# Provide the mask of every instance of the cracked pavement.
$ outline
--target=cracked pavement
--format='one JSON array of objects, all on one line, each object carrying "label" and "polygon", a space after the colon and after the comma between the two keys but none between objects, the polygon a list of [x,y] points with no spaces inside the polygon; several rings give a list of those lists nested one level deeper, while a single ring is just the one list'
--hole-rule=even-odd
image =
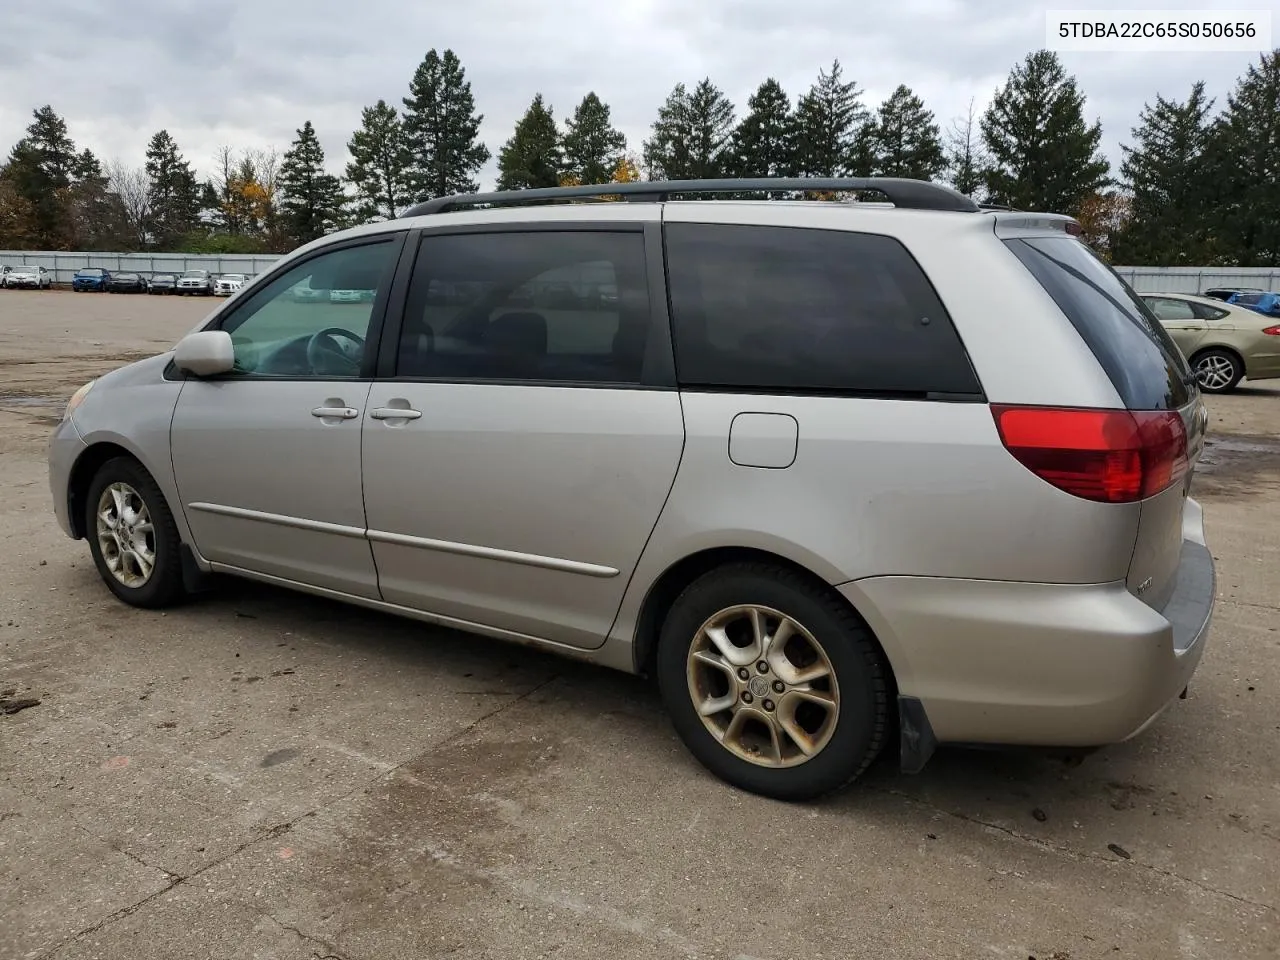
[{"label": "cracked pavement", "polygon": [[197,323],[209,301],[1,292],[0,308],[0,521],[8,533],[0,587],[0,689],[41,703],[0,719],[0,959],[175,958],[710,958],[1234,958],[1280,955],[1280,404],[1280,386],[1249,386],[1237,396],[1210,399],[1212,437],[1248,439],[1209,447],[1196,479],[1218,568],[1220,597],[1209,647],[1189,694],[1141,737],[1073,763],[1037,754],[942,750],[920,776],[904,777],[883,761],[852,789],[816,804],[790,806],[734,792],[702,771],[677,742],[649,683],[542,653],[234,581],[180,609],[153,614],[123,607],[100,585],[84,544],[63,539],[50,512],[43,443],[68,394],[118,358],[161,349]]}]

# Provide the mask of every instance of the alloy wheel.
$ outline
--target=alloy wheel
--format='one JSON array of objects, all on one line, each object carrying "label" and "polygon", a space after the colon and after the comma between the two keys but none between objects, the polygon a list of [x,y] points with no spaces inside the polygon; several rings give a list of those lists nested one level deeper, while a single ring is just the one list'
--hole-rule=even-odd
[{"label": "alloy wheel", "polygon": [[690,645],[686,669],[689,695],[706,729],[731,753],[751,763],[770,768],[790,767],[802,764],[822,751],[834,732],[839,711],[839,692],[833,665],[815,636],[796,620],[770,607],[748,604],[724,608],[704,621]]},{"label": "alloy wheel", "polygon": [[1195,372],[1201,386],[1209,390],[1220,390],[1229,386],[1235,377],[1235,364],[1229,357],[1219,353],[1214,353],[1201,358],[1196,365]]},{"label": "alloy wheel", "polygon": [[136,589],[146,585],[156,564],[156,545],[154,528],[148,507],[138,492],[127,482],[115,482],[106,487],[100,496],[96,512],[96,532],[103,559],[108,570],[117,581],[128,588]]}]

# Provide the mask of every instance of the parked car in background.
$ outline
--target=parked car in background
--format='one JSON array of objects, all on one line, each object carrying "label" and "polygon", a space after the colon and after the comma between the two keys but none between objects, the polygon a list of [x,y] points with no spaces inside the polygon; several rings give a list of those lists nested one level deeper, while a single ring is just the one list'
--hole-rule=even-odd
[{"label": "parked car in background", "polygon": [[72,279],[72,292],[104,292],[111,278],[110,272],[104,268],[96,267],[87,267],[77,270]]},{"label": "parked car in background", "polygon": [[317,303],[330,298],[332,291],[318,290],[312,288],[308,277],[290,288],[289,297],[296,302]]},{"label": "parked car in background", "polygon": [[176,290],[181,295],[198,295],[205,296],[212,295],[214,291],[214,280],[209,271],[201,269],[192,269],[184,272],[178,280]]},{"label": "parked car in background", "polygon": [[[627,204],[573,202],[597,187],[438,198],[391,220],[328,236],[281,259],[247,296],[232,297],[172,350],[112,372],[76,390],[48,448],[52,499],[61,530],[87,544],[106,589],[139,608],[172,604],[210,572],[236,575],[553,650],[656,678],[676,731],[700,762],[736,787],[787,800],[807,799],[852,781],[887,747],[907,771],[919,771],[939,743],[1092,747],[1137,736],[1184,692],[1206,648],[1216,589],[1200,506],[1188,496],[1209,416],[1186,360],[1143,301],[1078,238],[1079,222],[1051,214],[983,210],[955,190],[914,180],[775,180],[602,184],[600,195],[629,194]],[[899,210],[861,203],[665,202],[667,195],[723,191],[878,190]],[[609,308],[558,293],[555,310],[511,304],[512,292],[560,283],[581,291],[605,279],[620,295]],[[335,311],[292,309],[300,291],[376,290],[375,300]],[[460,291],[457,308],[430,302],[433,289]],[[1163,750],[1195,719],[1163,731]]]},{"label": "parked car in background", "polygon": [[106,285],[107,291],[113,293],[147,293],[147,282],[144,276],[136,272],[123,272],[110,275]]},{"label": "parked car in background", "polygon": [[175,292],[179,277],[173,273],[155,273],[148,280],[147,293],[157,295],[166,295]]},{"label": "parked car in background", "polygon": [[1266,316],[1275,317],[1280,317],[1280,294],[1272,292],[1250,292],[1248,293],[1238,293],[1232,296],[1227,302],[1231,305],[1241,306]]},{"label": "parked car in background", "polygon": [[1194,371],[1203,391],[1210,393],[1222,393],[1234,390],[1244,378],[1260,380],[1280,377],[1280,322],[1241,306],[1205,297],[1179,294],[1144,295],[1143,299],[1178,346]]},{"label": "parked car in background", "polygon": [[357,303],[374,300],[375,291],[368,289],[334,289],[329,292],[329,300],[333,303]]},{"label": "parked car in background", "polygon": [[229,296],[235,293],[247,282],[247,277],[243,274],[235,273],[221,274],[215,282],[214,292],[215,296]]},{"label": "parked car in background", "polygon": [[5,288],[8,275],[12,268],[7,264],[0,264],[0,288]]},{"label": "parked car in background", "polygon": [[21,265],[11,269],[6,278],[6,287],[14,288],[51,289],[53,282],[52,274],[45,266],[29,265]]},{"label": "parked car in background", "polygon": [[1240,293],[1262,292],[1261,288],[1243,287],[1216,287],[1205,290],[1201,295],[1208,298],[1219,300],[1224,302],[1229,300],[1233,296]]}]

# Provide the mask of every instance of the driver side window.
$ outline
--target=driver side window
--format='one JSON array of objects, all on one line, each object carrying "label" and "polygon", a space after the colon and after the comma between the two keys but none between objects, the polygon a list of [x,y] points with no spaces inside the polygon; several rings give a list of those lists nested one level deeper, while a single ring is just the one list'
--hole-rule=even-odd
[{"label": "driver side window", "polygon": [[316,255],[294,266],[245,299],[219,326],[232,337],[236,376],[335,379],[359,377],[364,354],[364,345],[375,303],[386,294],[393,274],[399,236]]}]

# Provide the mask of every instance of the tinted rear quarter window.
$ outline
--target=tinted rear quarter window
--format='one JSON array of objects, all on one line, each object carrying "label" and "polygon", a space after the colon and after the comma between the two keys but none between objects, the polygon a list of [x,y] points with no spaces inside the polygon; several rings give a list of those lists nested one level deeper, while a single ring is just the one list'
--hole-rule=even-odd
[{"label": "tinted rear quarter window", "polygon": [[1188,385],[1191,375],[1185,359],[1152,311],[1132,289],[1085,245],[1070,236],[1047,238],[1011,239],[1004,242],[1045,289],[1090,348],[1128,409],[1140,410],[1178,409],[1187,403],[1191,395]]},{"label": "tinted rear quarter window", "polygon": [[980,398],[981,388],[957,333],[929,281],[903,245],[889,236],[801,228],[677,223],[664,228],[678,378],[684,386],[698,388],[915,397],[938,393]]}]

